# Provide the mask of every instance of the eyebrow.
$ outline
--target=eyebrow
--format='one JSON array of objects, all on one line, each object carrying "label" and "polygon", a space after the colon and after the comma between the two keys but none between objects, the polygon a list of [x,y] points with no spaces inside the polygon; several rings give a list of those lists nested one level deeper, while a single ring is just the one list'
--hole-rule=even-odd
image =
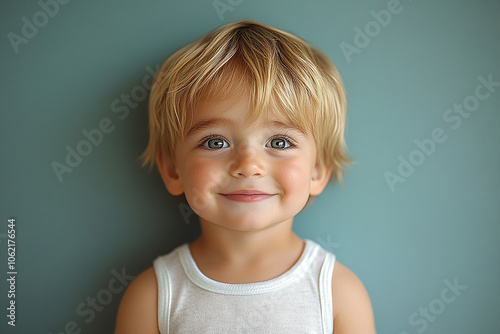
[{"label": "eyebrow", "polygon": [[232,120],[224,118],[212,118],[214,119],[203,120],[191,126],[186,135],[186,137],[191,136],[202,130],[211,128],[215,127],[232,126],[235,124]]},{"label": "eyebrow", "polygon": [[[203,120],[191,126],[187,132],[186,137],[191,136],[203,130],[212,128],[216,127],[233,126],[236,124],[233,120],[225,118],[212,118],[214,119]],[[279,121],[270,121],[264,125],[269,125],[278,128],[289,130],[294,130],[298,131],[303,134],[303,131],[295,127]]]}]

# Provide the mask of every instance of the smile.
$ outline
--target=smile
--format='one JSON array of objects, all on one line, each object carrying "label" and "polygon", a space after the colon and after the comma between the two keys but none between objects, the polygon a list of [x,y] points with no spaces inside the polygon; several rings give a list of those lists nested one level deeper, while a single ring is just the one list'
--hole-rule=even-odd
[{"label": "smile", "polygon": [[257,202],[265,200],[270,198],[276,194],[269,194],[267,193],[254,190],[238,190],[240,191],[236,191],[228,193],[220,193],[218,194],[224,197],[224,198],[232,201],[241,202]]}]

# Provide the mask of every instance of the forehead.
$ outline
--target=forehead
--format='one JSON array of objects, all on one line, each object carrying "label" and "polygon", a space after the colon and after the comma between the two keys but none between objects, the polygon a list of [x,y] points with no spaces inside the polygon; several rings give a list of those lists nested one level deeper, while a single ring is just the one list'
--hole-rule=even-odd
[{"label": "forehead", "polygon": [[302,132],[304,130],[295,125],[286,115],[286,113],[271,104],[261,110],[254,109],[250,96],[247,92],[238,91],[226,95],[224,99],[220,100],[203,98],[199,100],[191,112],[187,120],[185,130],[185,136],[190,135],[203,129],[217,127],[232,127],[243,126],[246,128],[254,129],[264,126],[274,128],[279,128],[296,129]]}]

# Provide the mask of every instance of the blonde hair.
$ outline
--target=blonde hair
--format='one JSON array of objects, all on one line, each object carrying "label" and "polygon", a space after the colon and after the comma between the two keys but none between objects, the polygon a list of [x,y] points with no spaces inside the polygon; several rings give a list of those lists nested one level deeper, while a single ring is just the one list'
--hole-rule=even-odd
[{"label": "blonde hair", "polygon": [[270,107],[280,111],[298,129],[311,133],[316,142],[318,162],[332,168],[332,174],[337,180],[341,180],[344,165],[349,162],[346,153],[344,134],[346,118],[346,99],[341,77],[333,64],[325,54],[294,35],[254,21],[244,20],[224,25],[210,32],[196,41],[180,49],[167,59],[155,76],[149,100],[149,122],[150,134],[148,146],[142,156],[143,166],[149,164],[151,168],[155,165],[156,156],[159,151],[173,159],[177,140],[186,134],[188,116],[195,108],[196,103],[203,97],[220,100],[235,89],[248,89],[250,96],[253,114],[252,120],[258,119],[262,112]]}]

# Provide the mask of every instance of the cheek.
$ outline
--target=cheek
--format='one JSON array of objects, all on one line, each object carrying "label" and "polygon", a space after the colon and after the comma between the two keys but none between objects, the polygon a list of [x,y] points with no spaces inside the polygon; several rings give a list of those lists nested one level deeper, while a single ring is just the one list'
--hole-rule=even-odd
[{"label": "cheek", "polygon": [[289,161],[280,167],[277,171],[277,178],[279,179],[279,183],[284,187],[284,191],[292,192],[298,195],[303,196],[305,193],[308,197],[311,177],[311,168],[305,164],[301,161]]},{"label": "cheek", "polygon": [[209,194],[214,190],[214,178],[217,175],[219,168],[215,163],[198,159],[191,159],[190,161],[186,160],[184,165],[179,169],[183,171],[181,176],[184,188],[184,192],[187,202],[195,213],[199,215],[203,215],[204,210],[211,201],[211,197]]},{"label": "cheek", "polygon": [[201,192],[201,191],[205,192],[216,187],[224,182],[224,166],[220,162],[207,159],[193,159],[186,162],[185,166],[183,169],[183,182],[187,192]]}]

